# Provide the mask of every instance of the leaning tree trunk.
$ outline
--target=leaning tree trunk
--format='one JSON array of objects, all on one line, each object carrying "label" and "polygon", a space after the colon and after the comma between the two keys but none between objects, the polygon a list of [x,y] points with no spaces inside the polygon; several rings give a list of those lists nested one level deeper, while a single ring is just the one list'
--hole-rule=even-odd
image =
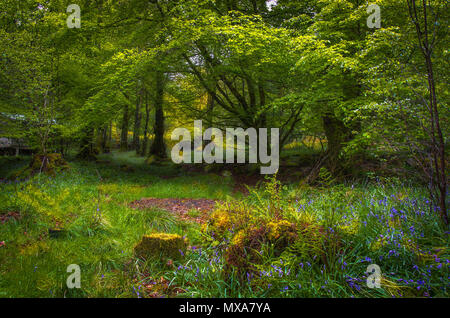
[{"label": "leaning tree trunk", "polygon": [[129,120],[129,108],[127,104],[124,108],[121,131],[121,135],[120,150],[123,151],[123,152],[128,150],[128,140]]},{"label": "leaning tree trunk", "polygon": [[328,143],[325,165],[332,174],[336,174],[343,166],[339,159],[344,143],[349,140],[350,134],[349,129],[345,126],[343,122],[337,118],[332,114],[326,114],[322,119],[324,128]]},{"label": "leaning tree trunk", "polygon": [[155,107],[155,116],[154,133],[155,135],[153,143],[150,150],[150,155],[154,155],[160,158],[165,158],[167,157],[165,144],[164,139],[164,131],[165,133],[164,121],[165,121],[163,108],[164,82],[164,73],[160,71],[157,71],[156,78],[156,84]]},{"label": "leaning tree trunk", "polygon": [[[438,25],[438,18],[437,7],[433,11],[429,2],[425,0],[422,1],[421,8],[417,8],[415,0],[407,0],[408,7],[410,18],[416,29],[417,38],[423,55],[427,73],[427,78],[429,101],[428,107],[430,127],[430,132],[426,131],[429,135],[431,146],[430,154],[432,158],[432,165],[431,169],[434,170],[435,180],[431,179],[431,184],[434,184],[438,193],[437,204],[439,205],[440,213],[443,222],[448,226],[449,224],[446,199],[448,186],[447,181],[446,165],[445,142],[441,127],[436,90],[436,81],[434,73],[432,57],[433,49],[436,44],[437,37],[434,36],[435,30],[429,30],[429,22],[436,28]],[[422,11],[422,24],[418,16],[419,16],[418,9]],[[435,19],[429,21],[430,17]],[[432,14],[429,16],[429,10]],[[428,34],[434,34],[431,36]],[[434,189],[430,189],[432,192]]]},{"label": "leaning tree trunk", "polygon": [[447,226],[449,223],[446,204],[447,188],[446,157],[445,154],[445,143],[440,124],[439,113],[437,105],[436,88],[431,54],[431,50],[427,49],[424,54],[426,64],[427,72],[430,107],[431,137],[432,145],[433,145],[432,152],[437,183],[437,187],[439,192],[439,200],[440,214],[443,221]]}]

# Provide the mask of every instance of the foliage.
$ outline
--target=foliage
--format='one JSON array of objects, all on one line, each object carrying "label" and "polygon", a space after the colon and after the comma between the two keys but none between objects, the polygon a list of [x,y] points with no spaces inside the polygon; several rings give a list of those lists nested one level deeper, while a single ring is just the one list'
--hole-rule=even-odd
[{"label": "foliage", "polygon": [[[70,29],[66,26],[68,0],[2,0],[0,6],[0,137],[16,141],[33,156],[0,159],[0,297],[393,297],[448,297],[449,257],[449,226],[444,224],[447,202],[449,114],[448,3],[440,0],[421,1],[424,10],[411,19],[411,9],[419,1],[375,0],[382,10],[382,26],[378,29],[367,28],[367,2],[356,0],[279,0],[270,10],[265,0],[175,0],[77,1],[82,10],[82,28]],[[176,166],[166,159],[172,129],[203,119],[204,127],[280,128],[281,174],[268,179],[261,187],[248,187],[248,193],[237,193],[253,176],[241,174],[260,166],[235,166],[224,172],[217,164],[204,167]],[[203,226],[157,208],[134,210],[129,204],[145,197],[161,199],[205,198],[220,201]],[[158,236],[178,243],[169,260],[161,258],[137,259],[133,249],[149,233],[162,233]],[[82,290],[69,290],[65,284],[67,264],[82,266]],[[377,263],[383,269],[382,289],[366,288],[367,265]]]}]

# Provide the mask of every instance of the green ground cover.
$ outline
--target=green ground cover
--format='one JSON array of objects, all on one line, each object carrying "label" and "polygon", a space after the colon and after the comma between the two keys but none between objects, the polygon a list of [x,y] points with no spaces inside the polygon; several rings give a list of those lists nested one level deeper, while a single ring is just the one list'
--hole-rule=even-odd
[{"label": "green ground cover", "polygon": [[[70,169],[53,177],[41,175],[22,182],[2,181],[0,185],[0,216],[16,211],[21,217],[5,218],[0,229],[0,297],[393,297],[448,297],[449,281],[449,233],[441,227],[437,214],[429,211],[425,191],[419,187],[393,179],[315,187],[301,186],[297,183],[280,184],[274,179],[267,179],[266,183],[246,197],[233,191],[234,179],[217,174],[185,173],[173,164],[149,165],[129,154],[101,155],[101,163],[70,162]],[[213,199],[221,202],[206,223],[200,225],[160,209],[132,209],[130,202],[149,197],[154,198]],[[134,257],[133,249],[143,235],[155,232],[178,234],[189,240],[189,250],[178,259],[153,258],[145,261]],[[68,264],[79,264],[82,271],[80,289],[69,289],[66,285]],[[382,272],[381,289],[367,288],[367,267],[371,264],[378,264]],[[2,158],[2,173],[11,172],[24,166],[25,158],[14,161]],[[49,229],[63,229],[57,237],[49,235]]]}]

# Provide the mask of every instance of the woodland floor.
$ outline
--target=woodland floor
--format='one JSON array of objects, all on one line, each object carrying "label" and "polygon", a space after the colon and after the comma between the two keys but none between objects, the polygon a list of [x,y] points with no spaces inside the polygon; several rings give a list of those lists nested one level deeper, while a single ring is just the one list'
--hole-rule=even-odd
[{"label": "woodland floor", "polygon": [[[347,233],[338,253],[330,253],[326,268],[312,257],[297,258],[288,268],[288,259],[269,252],[262,261],[263,272],[275,270],[282,276],[265,276],[246,282],[229,272],[226,255],[221,252],[231,241],[216,242],[203,231],[212,211],[219,205],[235,201],[243,203],[249,207],[256,207],[255,217],[274,203],[259,190],[268,180],[258,174],[241,172],[240,168],[207,172],[203,167],[179,166],[169,163],[146,165],[143,159],[131,153],[115,153],[99,156],[99,162],[69,161],[70,169],[53,177],[37,176],[22,182],[10,182],[7,177],[28,164],[30,158],[0,158],[0,297],[388,297],[397,296],[426,297],[431,296],[448,297],[449,234],[440,228],[436,217],[426,212],[426,190],[393,178],[375,182],[338,184],[327,187],[305,187],[300,184],[302,168],[287,166],[279,176],[283,187],[282,205],[295,212],[294,219],[300,217],[318,221],[320,228],[331,228]],[[184,259],[144,261],[134,258],[133,249],[143,236],[153,232],[178,234],[188,239],[189,247]],[[387,284],[383,290],[364,289],[367,264],[375,260],[383,267]],[[82,290],[68,289],[65,285],[68,264],[79,264],[82,269]],[[51,235],[56,228],[64,230],[57,236]],[[421,249],[413,250],[411,242],[415,242]],[[380,241],[386,245],[374,250]]]}]

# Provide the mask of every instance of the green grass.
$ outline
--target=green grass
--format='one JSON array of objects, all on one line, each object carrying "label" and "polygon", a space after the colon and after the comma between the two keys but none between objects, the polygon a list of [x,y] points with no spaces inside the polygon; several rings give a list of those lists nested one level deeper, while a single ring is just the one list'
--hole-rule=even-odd
[{"label": "green grass", "polygon": [[[0,297],[135,297],[148,296],[150,292],[143,292],[145,286],[163,277],[170,287],[159,291],[160,296],[173,296],[172,289],[177,288],[180,296],[191,297],[390,297],[394,296],[437,297],[448,297],[449,257],[449,234],[440,225],[437,216],[428,212],[423,189],[390,180],[373,184],[339,185],[327,188],[298,187],[294,184],[286,185],[279,195],[284,218],[296,224],[308,217],[327,230],[338,232],[342,244],[336,252],[328,252],[326,263],[288,251],[276,256],[266,245],[260,266],[260,274],[243,280],[235,273],[225,274],[226,260],[223,252],[234,233],[222,242],[215,242],[196,224],[178,220],[168,212],[155,209],[143,210],[132,210],[128,204],[143,197],[166,198],[204,198],[233,201],[232,180],[212,174],[184,174],[180,167],[169,163],[162,166],[146,165],[143,160],[128,153],[114,153],[100,158],[111,162],[102,164],[71,162],[71,169],[52,178],[45,176],[37,177],[22,183],[0,183],[0,213],[16,211],[23,215],[20,220],[0,224],[0,241],[6,242],[0,249]],[[152,232],[176,233],[188,238],[192,247],[184,258],[169,266],[164,261],[152,260],[145,262],[133,258],[133,248],[143,235]],[[267,217],[273,198],[262,190],[258,190],[244,201],[257,223]],[[367,265],[377,263],[383,271],[383,288],[370,290],[365,284]],[[81,289],[66,288],[67,268],[71,263],[81,266]],[[26,165],[26,157],[3,166],[5,173]],[[60,238],[49,238],[48,229],[59,225],[66,230]],[[404,218],[399,225],[389,223],[393,212]],[[414,243],[425,256],[421,258],[409,246],[408,240]],[[381,235],[387,239],[382,246],[375,245]],[[122,165],[132,166],[132,171],[122,171]]]},{"label": "green grass", "polygon": [[15,171],[17,171],[25,167],[28,163],[28,157],[24,156],[11,157],[5,156],[0,156],[0,179],[7,178]]},{"label": "green grass", "polygon": [[[284,218],[294,223],[311,220],[324,227],[328,234],[340,242],[339,246],[315,246],[319,250],[324,250],[324,259],[312,255],[314,244],[297,244],[277,255],[267,245],[256,272],[242,280],[235,275],[224,276],[222,272],[226,263],[221,250],[210,245],[200,254],[195,250],[191,259],[191,266],[180,268],[169,276],[178,286],[189,286],[187,295],[200,297],[448,297],[449,281],[449,232],[442,228],[437,215],[428,213],[426,194],[422,189],[399,184],[395,182],[366,185],[341,185],[325,189],[299,188],[292,185],[282,191],[279,206],[284,212]],[[256,224],[260,224],[269,214],[267,206],[276,202],[271,196],[264,197],[264,193],[258,191],[255,196],[248,198],[247,203]],[[367,271],[370,264],[379,264],[382,274],[381,289],[367,288]],[[236,234],[232,233],[218,244],[226,245]],[[383,236],[383,244],[377,244]]]},{"label": "green grass", "polygon": [[[128,204],[143,197],[163,197],[225,199],[231,192],[231,186],[218,177],[213,175],[187,176],[170,179],[163,179],[159,177],[178,173],[176,167],[146,167],[133,157],[130,161],[124,160],[125,154],[111,156],[112,165],[97,165],[72,161],[70,170],[53,178],[43,176],[21,183],[14,182],[1,185],[0,200],[0,212],[20,211],[22,218],[18,221],[12,221],[0,226],[0,241],[5,241],[5,246],[0,248],[0,297],[43,297],[82,296],[105,297],[132,296],[132,273],[124,272],[124,266],[132,257],[133,247],[146,232],[161,231],[186,235],[195,242],[198,236],[198,227],[178,221],[167,212],[155,210],[139,211],[131,209]],[[65,287],[66,269],[69,264],[80,264],[82,271],[82,291],[70,290]],[[47,236],[48,229],[55,226],[54,219],[58,220],[67,231],[64,237],[57,239],[52,239]],[[120,171],[120,164],[133,164],[136,171],[132,173]],[[98,173],[102,176],[101,182]]]}]

